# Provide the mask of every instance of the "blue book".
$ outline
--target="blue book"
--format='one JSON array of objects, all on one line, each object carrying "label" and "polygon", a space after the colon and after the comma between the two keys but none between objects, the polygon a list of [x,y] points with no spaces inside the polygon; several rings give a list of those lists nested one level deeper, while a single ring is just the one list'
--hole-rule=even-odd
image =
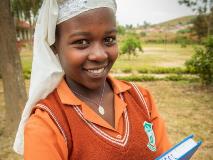
[{"label": "blue book", "polygon": [[179,143],[173,147],[156,159],[154,160],[189,160],[192,156],[197,150],[201,144],[203,142],[201,141],[195,142],[193,139],[193,137],[195,136],[191,135],[187,137]]}]

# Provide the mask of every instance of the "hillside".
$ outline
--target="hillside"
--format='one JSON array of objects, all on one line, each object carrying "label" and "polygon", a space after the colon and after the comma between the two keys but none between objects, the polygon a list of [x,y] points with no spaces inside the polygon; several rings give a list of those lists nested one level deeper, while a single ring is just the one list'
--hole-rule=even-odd
[{"label": "hillside", "polygon": [[166,41],[173,42],[175,43],[183,40],[184,38],[184,41],[196,40],[196,38],[192,37],[191,34],[191,29],[193,26],[192,22],[195,17],[196,16],[184,16],[186,17],[182,17],[174,19],[164,22],[158,24],[142,26],[134,29],[134,31],[140,35],[145,42],[155,42],[162,43]]},{"label": "hillside", "polygon": [[172,26],[181,25],[187,25],[191,24],[193,20],[195,17],[196,16],[183,16],[185,17],[181,17],[174,19],[164,22],[152,25],[152,27],[157,27],[155,26],[162,27]]}]

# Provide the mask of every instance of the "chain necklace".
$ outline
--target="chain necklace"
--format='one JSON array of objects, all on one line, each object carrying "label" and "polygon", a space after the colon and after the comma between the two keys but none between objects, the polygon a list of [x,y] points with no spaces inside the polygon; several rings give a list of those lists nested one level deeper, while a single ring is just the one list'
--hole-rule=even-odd
[{"label": "chain necklace", "polygon": [[104,107],[100,104],[102,104],[103,94],[104,96],[105,85],[106,81],[105,80],[103,87],[101,95],[99,102],[100,103],[97,103],[86,97],[80,94],[79,92],[72,90],[75,94],[81,97],[94,104],[97,106],[98,106],[98,112],[102,115],[106,114],[105,113]]}]

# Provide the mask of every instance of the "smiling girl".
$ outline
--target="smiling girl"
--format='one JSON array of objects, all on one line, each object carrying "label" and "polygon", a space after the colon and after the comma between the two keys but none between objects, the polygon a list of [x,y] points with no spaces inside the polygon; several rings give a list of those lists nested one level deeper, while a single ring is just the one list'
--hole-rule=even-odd
[{"label": "smiling girl", "polygon": [[129,83],[117,80],[108,75],[110,70],[118,56],[118,49],[116,37],[116,20],[115,16],[116,8],[116,4],[114,0],[66,0],[58,2],[55,0],[45,0],[42,6],[35,31],[34,48],[34,54],[29,99],[25,107],[17,134],[14,146],[15,151],[21,154],[24,152],[24,159],[37,160],[97,160],[120,160],[125,159],[134,160],[145,159],[150,160],[154,159],[170,148],[170,146],[164,124],[149,93],[146,89],[137,86],[133,83]]}]

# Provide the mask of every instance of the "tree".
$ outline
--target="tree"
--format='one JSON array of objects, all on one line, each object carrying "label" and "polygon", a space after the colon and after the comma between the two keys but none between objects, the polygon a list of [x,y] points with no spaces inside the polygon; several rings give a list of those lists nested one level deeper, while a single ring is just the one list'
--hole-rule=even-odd
[{"label": "tree", "polygon": [[198,74],[201,79],[203,84],[208,85],[209,85],[213,83],[213,36],[209,36],[209,37],[205,43],[204,45],[205,49],[201,48],[196,48],[195,53],[191,59],[187,61],[186,62],[186,67],[190,70],[195,72],[198,73]]},{"label": "tree", "polygon": [[11,6],[13,15],[16,23],[22,21],[29,22],[30,26],[31,26],[30,29],[31,30],[30,33],[31,33],[29,39],[32,39],[32,35],[34,30],[35,20],[37,16],[37,13],[41,5],[42,1],[43,0],[11,0]]},{"label": "tree", "polygon": [[136,56],[136,53],[137,49],[142,52],[143,52],[141,45],[141,41],[140,40],[137,36],[133,34],[129,34],[126,39],[122,42],[121,49],[121,53],[124,54],[128,54],[128,58],[130,61],[130,56],[132,55]]},{"label": "tree", "polygon": [[[194,21],[194,28],[196,32],[199,36],[212,35],[213,35],[213,0],[179,0],[177,1],[181,4],[185,4],[186,6],[191,7],[193,11],[197,11],[199,15]],[[199,30],[201,30],[205,29],[206,27],[206,31],[207,32],[201,31],[205,33],[200,33]],[[202,25],[199,24],[202,22]]]},{"label": "tree", "polygon": [[35,18],[37,15],[37,13],[41,5],[42,1],[43,0],[11,0],[11,4],[12,10],[14,17],[15,18],[19,20],[23,20],[27,21],[31,24],[33,24],[35,22]]},{"label": "tree", "polygon": [[1,49],[0,54],[0,72],[2,77],[4,90],[5,103],[6,107],[6,116],[8,121],[10,125],[9,130],[12,131],[16,129],[19,118],[20,118],[21,112],[26,101],[26,93],[21,63],[20,57],[17,50],[16,45],[16,33],[14,21],[11,11],[10,0],[1,0],[0,7],[0,46]]},{"label": "tree", "polygon": [[205,19],[206,19],[206,15],[198,15],[193,21],[193,25],[192,30],[193,30],[195,31],[197,35],[199,40],[203,39],[202,38],[207,36],[208,34],[208,25]]},{"label": "tree", "polygon": [[151,24],[149,22],[145,21],[143,22],[143,26],[145,29],[151,26]]},{"label": "tree", "polygon": [[127,32],[126,31],[125,27],[121,25],[117,25],[117,28],[118,34],[123,35]]}]

